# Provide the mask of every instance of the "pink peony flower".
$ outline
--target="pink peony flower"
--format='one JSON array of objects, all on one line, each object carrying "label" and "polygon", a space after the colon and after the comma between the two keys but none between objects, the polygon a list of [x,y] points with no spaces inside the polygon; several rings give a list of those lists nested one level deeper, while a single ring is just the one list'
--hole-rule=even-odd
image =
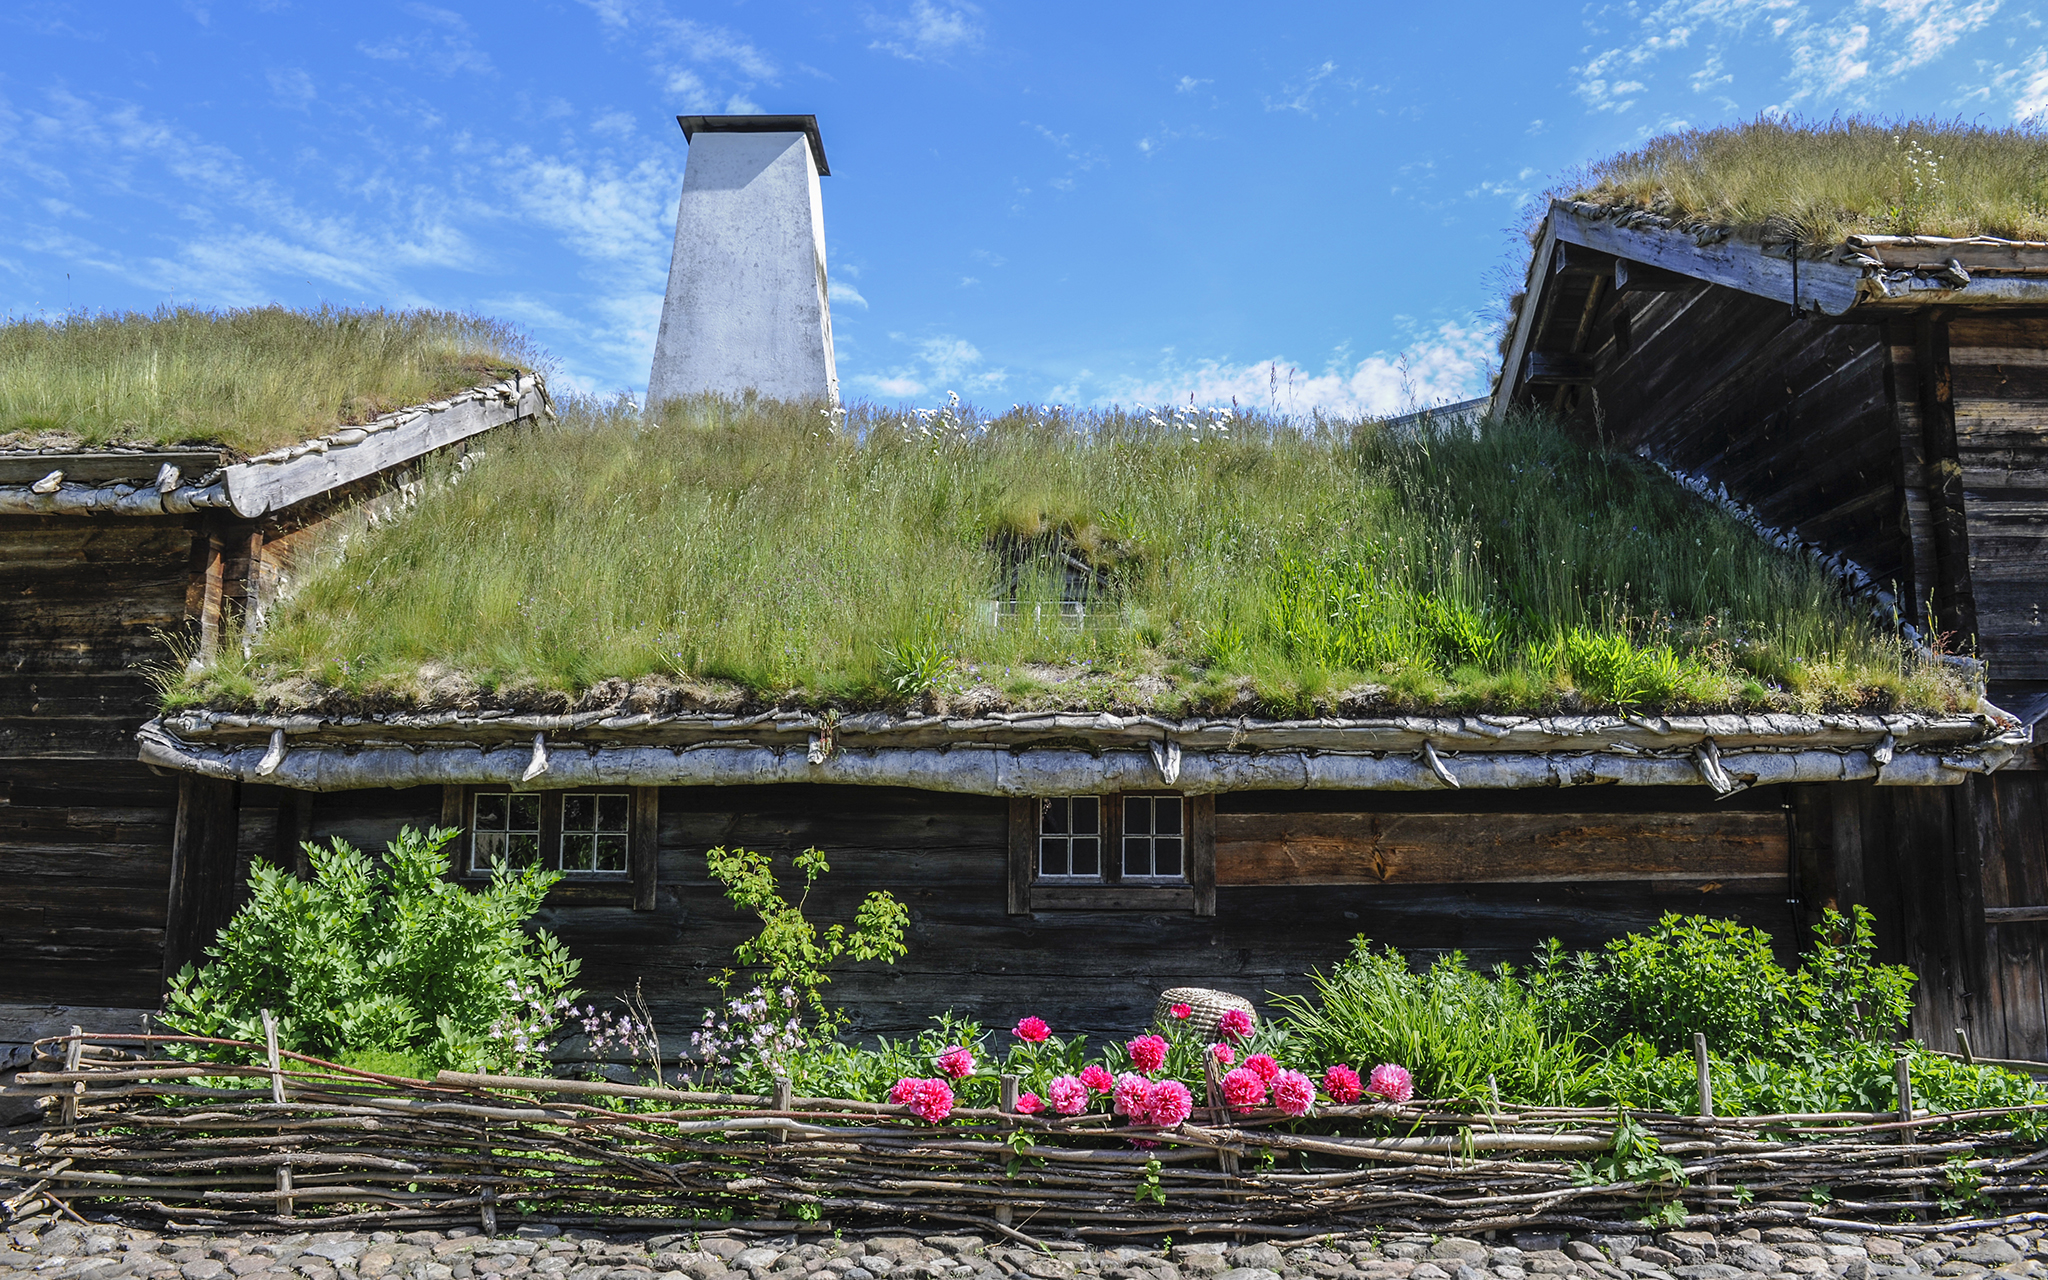
[{"label": "pink peony flower", "polygon": [[1411,1075],[1404,1067],[1391,1064],[1379,1064],[1370,1073],[1367,1091],[1396,1103],[1408,1101],[1413,1096],[1413,1084]]},{"label": "pink peony flower", "polygon": [[1064,1075],[1051,1080],[1048,1091],[1054,1111],[1061,1115],[1079,1115],[1086,1109],[1089,1097],[1089,1088],[1083,1081],[1071,1075]]},{"label": "pink peony flower", "polygon": [[937,1065],[940,1071],[947,1076],[957,1080],[971,1074],[975,1068],[975,1061],[970,1051],[960,1045],[953,1045],[944,1050],[937,1058]]},{"label": "pink peony flower", "polygon": [[1335,1103],[1348,1104],[1357,1102],[1362,1095],[1362,1086],[1358,1074],[1346,1064],[1339,1063],[1328,1068],[1323,1079],[1323,1090]]},{"label": "pink peony flower", "polygon": [[1192,1015],[1192,1006],[1183,1003],[1173,1005],[1170,1011],[1172,1016],[1177,1020],[1188,1020]]},{"label": "pink peony flower", "polygon": [[1242,1112],[1251,1110],[1263,1104],[1266,1096],[1266,1082],[1255,1072],[1245,1067],[1240,1067],[1227,1072],[1222,1079],[1222,1089],[1225,1101],[1232,1109]]},{"label": "pink peony flower", "polygon": [[1253,1017],[1248,1011],[1235,1009],[1225,1010],[1219,1020],[1219,1031],[1225,1035],[1242,1039],[1250,1036],[1253,1028]]},{"label": "pink peony flower", "polygon": [[1045,1021],[1035,1016],[1028,1016],[1019,1020],[1012,1032],[1019,1039],[1032,1044],[1042,1043],[1050,1037],[1050,1028]]},{"label": "pink peony flower", "polygon": [[1020,1114],[1033,1115],[1043,1110],[1045,1103],[1036,1093],[1025,1091],[1020,1093],[1015,1106],[1015,1111]]},{"label": "pink peony flower", "polygon": [[1263,1083],[1270,1084],[1280,1072],[1279,1063],[1269,1055],[1263,1054],[1248,1055],[1244,1062],[1244,1068],[1255,1072]]},{"label": "pink peony flower", "polygon": [[1163,1038],[1156,1035],[1146,1035],[1128,1042],[1127,1049],[1135,1066],[1142,1072],[1148,1074],[1158,1071],[1164,1064],[1169,1045]]},{"label": "pink peony flower", "polygon": [[950,1086],[942,1079],[903,1078],[899,1080],[889,1093],[891,1103],[906,1106],[915,1114],[929,1123],[939,1123],[949,1116],[954,1104],[954,1095]]},{"label": "pink peony flower", "polygon": [[1150,1082],[1135,1073],[1125,1073],[1116,1078],[1113,1095],[1114,1099],[1113,1106],[1114,1113],[1142,1123],[1149,1112],[1148,1101],[1150,1093]]},{"label": "pink peony flower", "polygon": [[1297,1117],[1306,1115],[1314,1104],[1315,1086],[1305,1074],[1294,1070],[1285,1070],[1279,1072],[1272,1082],[1272,1093],[1275,1106],[1285,1114]]},{"label": "pink peony flower", "polygon": [[1152,1085],[1147,1101],[1149,1123],[1162,1128],[1171,1128],[1187,1120],[1192,1113],[1193,1105],[1191,1093],[1185,1085],[1175,1080],[1165,1080]]},{"label": "pink peony flower", "polygon": [[1210,1054],[1218,1064],[1227,1067],[1233,1064],[1235,1057],[1235,1050],[1227,1043],[1218,1042],[1211,1045],[1209,1049]]},{"label": "pink peony flower", "polygon": [[1083,1069],[1079,1077],[1080,1081],[1094,1093],[1110,1093],[1114,1087],[1114,1081],[1107,1069],[1099,1064],[1091,1064]]}]

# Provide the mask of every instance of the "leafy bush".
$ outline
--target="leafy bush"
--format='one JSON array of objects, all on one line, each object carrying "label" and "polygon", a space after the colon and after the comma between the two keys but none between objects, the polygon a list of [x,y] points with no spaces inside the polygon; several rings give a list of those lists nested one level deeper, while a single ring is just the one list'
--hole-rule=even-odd
[{"label": "leafy bush", "polygon": [[[328,848],[306,845],[315,876],[310,883],[259,861],[251,871],[249,900],[222,931],[203,968],[186,967],[172,980],[163,1021],[180,1033],[263,1041],[262,1009],[277,1015],[281,1047],[315,1056],[436,1067],[507,1065],[524,1055],[506,1028],[521,1008],[566,1006],[579,963],[545,930],[529,936],[523,928],[560,874],[532,867],[516,872],[499,863],[487,888],[473,892],[444,878],[450,863],[442,851],[456,831],[405,828],[375,861],[337,837]],[[524,1052],[541,1053],[547,1046],[527,1041]]]},{"label": "leafy bush", "polygon": [[1444,956],[1422,974],[1413,972],[1400,951],[1375,948],[1361,936],[1351,956],[1328,975],[1313,974],[1314,997],[1279,997],[1276,1003],[1286,1016],[1285,1030],[1317,1061],[1359,1064],[1396,1063],[1410,1069],[1418,1097],[1483,1099],[1493,1081],[1504,1099],[1548,1103],[1566,1102],[1575,1095],[1584,1066],[1576,1034],[1551,1028],[1522,983],[1504,968],[1494,981],[1470,969],[1461,953]]},{"label": "leafy bush", "polygon": [[1887,1041],[1904,1030],[1914,975],[1903,967],[1876,964],[1873,921],[1867,909],[1856,905],[1848,918],[1830,908],[1815,929],[1815,944],[1799,971],[1790,974],[1775,961],[1768,934],[1732,921],[1667,913],[1653,932],[1613,939],[1598,953],[1567,954],[1554,939],[1541,954],[1529,981],[1545,1020],[1554,1030],[1578,1032],[1603,1045],[1617,1046],[1639,1036],[1667,1055],[1691,1053],[1694,1033],[1705,1033],[1711,1051],[1732,1058],[1759,1053],[1786,1060],[1802,1052],[1853,1043]]}]

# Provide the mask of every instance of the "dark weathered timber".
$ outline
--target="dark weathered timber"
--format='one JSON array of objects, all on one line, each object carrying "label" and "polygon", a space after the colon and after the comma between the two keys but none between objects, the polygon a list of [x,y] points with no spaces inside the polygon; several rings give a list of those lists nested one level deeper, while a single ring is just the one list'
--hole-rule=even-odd
[{"label": "dark weathered timber", "polygon": [[2048,345],[2048,319],[1978,317],[1958,315],[1948,322],[1952,427],[1959,470],[1975,625],[1980,651],[2002,679],[2048,679],[2048,486]]},{"label": "dark weathered timber", "polygon": [[1614,288],[1617,293],[1650,293],[1679,291],[1694,286],[1696,282],[1681,274],[1664,268],[1621,258],[1616,260],[1614,268]]},{"label": "dark weathered timber", "polygon": [[203,963],[203,953],[240,904],[247,875],[247,864],[239,857],[241,834],[237,804],[237,783],[188,775],[180,779],[177,817],[174,825],[163,955],[163,975],[167,980],[187,964]]},{"label": "dark weathered timber", "polygon": [[1527,385],[1540,387],[1551,386],[1585,385],[1595,381],[1596,366],[1590,357],[1567,351],[1532,351],[1526,356],[1524,381]]}]

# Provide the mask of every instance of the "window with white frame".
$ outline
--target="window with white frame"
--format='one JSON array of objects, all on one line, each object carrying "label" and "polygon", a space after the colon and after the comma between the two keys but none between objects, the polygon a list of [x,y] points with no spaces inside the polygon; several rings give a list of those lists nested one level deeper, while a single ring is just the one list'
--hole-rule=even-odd
[{"label": "window with white frame", "polygon": [[1039,822],[1037,876],[1041,879],[1056,880],[1101,879],[1102,805],[1100,797],[1088,796],[1043,798],[1039,802]]},{"label": "window with white frame", "polygon": [[565,874],[624,874],[627,870],[628,839],[632,796],[626,792],[572,793],[563,795],[559,867]]},{"label": "window with white frame", "polygon": [[495,862],[504,861],[516,869],[533,865],[539,860],[542,835],[542,796],[537,793],[479,792],[473,798],[470,828],[471,844],[469,867],[473,873],[488,873]]},{"label": "window with white frame", "polygon": [[516,869],[538,864],[578,879],[624,879],[629,873],[633,802],[631,791],[539,792],[476,791],[469,797],[469,875],[490,875],[494,862],[503,861]]},{"label": "window with white frame", "polygon": [[1145,795],[1127,794],[1122,797],[1122,874],[1125,879],[1178,880],[1184,877],[1185,862],[1184,803],[1179,795]]}]

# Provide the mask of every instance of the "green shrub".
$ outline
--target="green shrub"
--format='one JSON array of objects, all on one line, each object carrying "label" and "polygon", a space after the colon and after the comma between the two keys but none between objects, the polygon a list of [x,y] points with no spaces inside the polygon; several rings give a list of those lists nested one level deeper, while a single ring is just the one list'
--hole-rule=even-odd
[{"label": "green shrub", "polygon": [[567,989],[579,965],[549,933],[523,931],[559,873],[496,865],[489,887],[473,892],[444,878],[450,863],[442,850],[457,832],[407,828],[376,861],[337,838],[329,848],[306,845],[315,876],[310,883],[259,861],[251,871],[249,900],[221,932],[204,968],[185,967],[171,983],[163,1022],[188,1034],[263,1041],[262,1009],[277,1015],[281,1047],[319,1057],[402,1055],[421,1068],[508,1064],[546,1049],[540,1038],[553,1010],[579,993]]},{"label": "green shrub", "polygon": [[1348,1062],[1364,1072],[1382,1061],[1408,1067],[1419,1097],[1484,1099],[1493,1081],[1504,1099],[1538,1103],[1564,1103],[1576,1097],[1585,1065],[1575,1034],[1553,1030],[1532,1002],[1526,987],[1504,968],[1494,981],[1472,971],[1458,952],[1444,957],[1418,975],[1396,949],[1377,949],[1360,936],[1350,957],[1327,975],[1313,974],[1314,997],[1278,997],[1275,1002],[1285,1016],[1284,1030],[1321,1063]]}]

